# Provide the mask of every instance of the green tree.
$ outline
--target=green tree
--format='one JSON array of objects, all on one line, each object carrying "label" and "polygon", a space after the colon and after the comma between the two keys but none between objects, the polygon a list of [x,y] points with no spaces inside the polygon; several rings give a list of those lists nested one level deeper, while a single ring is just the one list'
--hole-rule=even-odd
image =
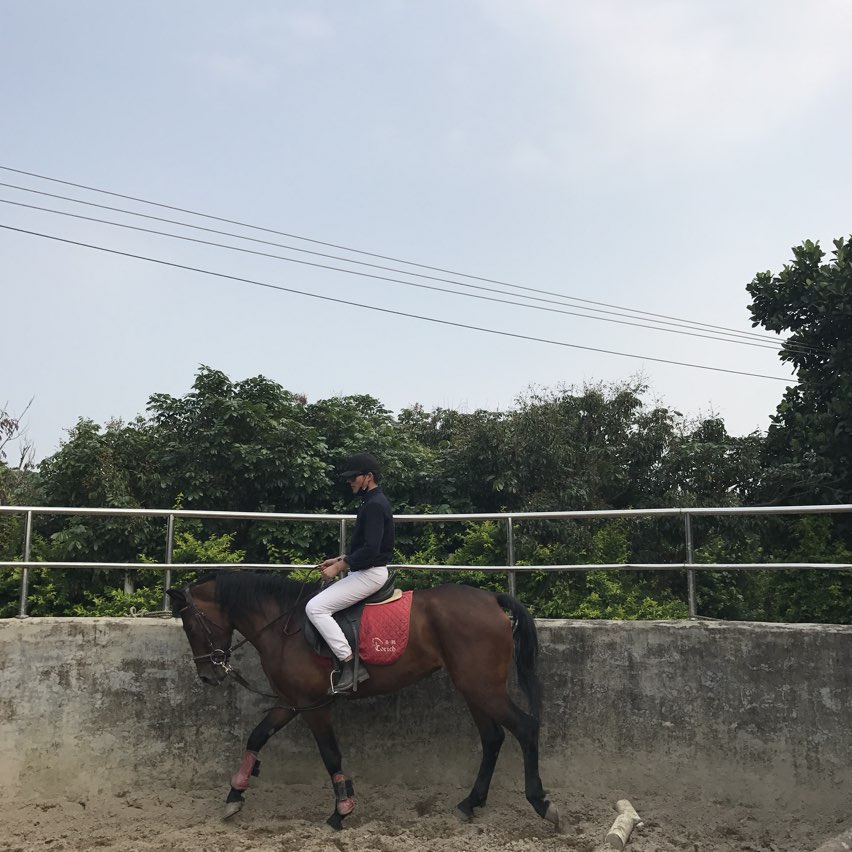
[{"label": "green tree", "polygon": [[337,476],[347,456],[367,449],[381,460],[384,480],[383,484],[398,512],[430,504],[431,466],[430,452],[376,399],[368,395],[353,395],[333,397],[307,405],[305,411],[306,422],[321,436],[327,449],[328,479],[324,480],[319,504],[325,507],[336,506],[343,510],[352,510],[352,492]]},{"label": "green tree", "polygon": [[[88,419],[82,419],[69,431],[67,439],[55,454],[41,463],[39,471],[43,503],[50,506],[105,508],[138,508],[150,505],[151,482],[156,480],[156,467],[153,463],[155,444],[149,425],[141,417],[128,424],[115,420],[102,427]],[[73,562],[133,562],[139,553],[155,550],[162,553],[163,521],[140,517],[41,516],[36,520],[33,559],[48,561]],[[118,572],[84,567],[59,571],[34,573],[32,583],[34,612],[48,606],[68,615],[89,596],[105,594],[115,584],[125,585]]]},{"label": "green tree", "polygon": [[[203,365],[197,373],[190,392],[182,397],[154,394],[148,404],[151,425],[159,445],[156,461],[164,493],[160,499],[172,504],[180,498],[185,508],[271,512],[303,511],[316,505],[315,501],[328,486],[327,448],[321,435],[305,422],[305,398],[262,376],[234,382],[223,373]],[[206,525],[209,533],[235,532],[237,547],[246,551],[249,562],[264,562],[272,549],[280,557],[306,545],[305,531],[288,526],[240,521]]]},{"label": "green tree", "polygon": [[781,360],[794,368],[797,381],[786,390],[769,427],[766,444],[766,460],[775,473],[767,481],[767,498],[777,502],[849,502],[852,498],[852,322],[852,245],[843,239],[835,239],[831,262],[823,263],[825,255],[818,242],[807,241],[793,249],[794,259],[776,275],[760,272],[746,288],[754,301],[749,306],[754,323],[776,333],[789,332],[780,354]]},{"label": "green tree", "polygon": [[[348,454],[369,448],[384,461],[391,495],[400,511],[413,507],[407,501],[419,500],[428,468],[425,451],[405,433],[378,400],[368,396],[337,397],[312,403],[262,376],[235,382],[221,372],[202,366],[189,393],[181,397],[155,393],[148,402],[149,416],[126,424],[114,420],[104,427],[82,418],[71,431],[58,452],[41,464],[42,504],[81,507],[159,508],[168,507],[261,512],[352,512],[351,494],[335,474]],[[161,557],[164,541],[163,519],[57,516],[38,519],[33,558],[54,561],[103,561],[126,562]],[[218,536],[233,536],[234,545],[250,561],[311,562],[338,550],[338,525],[279,522],[202,522],[195,531],[200,540]],[[33,594],[38,606],[65,612],[103,605],[115,593],[115,606],[123,605],[123,585],[145,579],[141,574],[80,569],[52,573],[49,584],[41,574],[33,576]],[[0,529],[0,545],[6,537],[20,556],[20,519]],[[3,597],[13,606],[11,587]]]},{"label": "green tree", "polygon": [[148,404],[152,427],[158,443],[158,469],[164,498],[170,506],[181,492],[187,508],[212,508],[231,511],[298,510],[328,487],[327,447],[322,436],[306,423],[304,398],[261,376],[233,383],[223,372],[202,366],[195,379],[191,392],[178,399],[166,394],[153,394]]},{"label": "green tree", "polygon": [[[647,508],[665,506],[737,505],[758,500],[770,484],[811,459],[781,441],[785,423],[774,424],[776,443],[769,452],[761,435],[731,437],[720,417],[687,418],[671,408],[646,402],[648,389],[640,381],[529,391],[509,411],[427,411],[416,405],[395,416],[369,395],[340,396],[312,402],[261,376],[234,382],[221,372],[202,366],[186,396],[152,395],[147,416],[128,423],[79,420],[58,452],[23,479],[0,463],[0,494],[27,495],[26,503],[90,507],[166,507],[263,512],[352,512],[352,495],[336,476],[347,454],[368,449],[383,459],[388,492],[398,513]],[[127,572],[86,569],[31,572],[33,614],[118,613],[133,605],[149,608],[160,596],[159,577],[144,570],[144,562],[163,558],[164,520],[54,516],[38,520],[33,543],[33,558],[54,561],[106,561],[139,563]],[[683,524],[678,518],[517,522],[513,547],[518,564],[592,564],[683,561]],[[682,616],[686,610],[685,573],[592,571],[587,573],[519,572],[518,592],[536,614],[549,616],[637,618]],[[732,572],[698,574],[699,612],[729,618],[842,618],[848,602],[848,580],[833,574],[828,584],[790,572]],[[179,523],[174,560],[311,563],[338,550],[337,524],[200,521]],[[694,523],[696,559],[703,562],[848,560],[848,550],[831,521],[795,527],[790,519],[699,518]],[[504,524],[450,522],[437,524],[398,523],[396,562],[477,566],[506,564],[507,548]],[[451,580],[502,589],[506,576],[474,570],[460,574],[410,574],[405,582],[418,587]],[[0,547],[12,561],[22,555],[22,518],[0,518]],[[0,612],[13,615],[17,606],[17,574],[6,571],[0,584]]]},{"label": "green tree", "polygon": [[[766,437],[764,457],[767,472],[762,484],[762,500],[772,503],[852,503],[852,287],[852,245],[842,237],[834,241],[834,250],[829,261],[818,242],[808,240],[793,249],[793,259],[775,276],[769,271],[757,274],[747,288],[753,300],[750,309],[754,324],[778,333],[788,332],[779,357],[794,369],[797,382],[788,387],[774,415]],[[775,619],[849,621],[852,605],[852,587],[849,574],[813,572],[783,572],[762,577],[767,617]],[[766,552],[785,561],[848,561],[852,543],[852,517],[804,518],[793,526],[775,523],[772,538],[764,540]]]}]

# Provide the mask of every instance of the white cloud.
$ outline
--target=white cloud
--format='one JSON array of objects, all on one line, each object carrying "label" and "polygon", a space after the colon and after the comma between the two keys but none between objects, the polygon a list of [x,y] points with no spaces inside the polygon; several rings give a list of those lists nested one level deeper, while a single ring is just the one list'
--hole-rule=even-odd
[{"label": "white cloud", "polygon": [[252,40],[264,49],[274,48],[282,51],[285,56],[291,51],[296,51],[302,48],[311,49],[332,41],[334,37],[334,28],[330,18],[313,10],[297,9],[252,14],[246,21],[246,30]]},{"label": "white cloud", "polygon": [[315,59],[321,48],[333,40],[333,29],[327,17],[309,10],[290,10],[251,14],[240,21],[232,31],[222,33],[222,51],[194,55],[189,59],[195,68],[216,81],[243,87],[266,89],[280,80],[284,66],[304,63]]},{"label": "white cloud", "polygon": [[553,167],[555,158],[553,152],[548,152],[543,146],[528,138],[524,138],[518,141],[508,153],[509,166],[515,171],[527,174],[545,174]]},{"label": "white cloud", "polygon": [[[521,37],[543,57],[554,78],[550,84],[554,111],[544,122],[533,153],[528,142],[519,138],[505,157],[508,166],[528,170],[531,164],[556,167],[573,174],[578,159],[602,168],[652,152],[680,161],[724,156],[796,122],[798,116],[844,92],[852,75],[852,4],[835,0],[816,0],[808,5],[790,0],[762,0],[750,3],[602,0],[593,4],[547,0],[530,0],[523,4],[502,0],[482,0],[482,14],[515,38]],[[571,105],[560,109],[559,91],[571,92]]]},{"label": "white cloud", "polygon": [[251,56],[243,54],[234,54],[218,53],[216,54],[197,55],[190,57],[190,64],[205,76],[217,82],[244,88],[264,89],[271,83],[275,76],[274,69],[267,64]]}]

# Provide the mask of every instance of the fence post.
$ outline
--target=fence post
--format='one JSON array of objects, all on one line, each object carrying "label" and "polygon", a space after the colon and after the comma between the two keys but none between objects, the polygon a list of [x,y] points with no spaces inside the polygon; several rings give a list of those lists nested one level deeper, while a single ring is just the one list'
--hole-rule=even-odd
[{"label": "fence post", "polygon": [[[28,599],[29,569],[26,564],[22,569],[21,580],[20,603],[19,613],[17,617],[23,619],[28,617],[27,611]],[[31,559],[33,512],[29,510],[26,514],[24,550],[24,562],[29,563]]]},{"label": "fence post", "polygon": [[[694,563],[694,547],[691,515],[687,511],[684,515],[685,543],[685,562],[690,565]],[[687,569],[688,603],[688,612],[689,618],[697,618],[697,600],[696,595],[695,572],[693,569]]]},{"label": "fence post", "polygon": [[[511,516],[507,516],[507,563],[510,568],[515,565],[513,524],[513,520]],[[516,594],[516,572],[510,569],[507,574],[508,593],[514,597]]]},{"label": "fence post", "polygon": [[[168,566],[172,564],[174,540],[175,522],[175,516],[169,513],[167,524],[167,536],[165,554],[165,561]],[[166,591],[171,586],[172,578],[171,568],[167,568],[164,573],[164,585],[163,610],[171,610],[171,603]]]},{"label": "fence post", "polygon": [[346,519],[340,519],[339,538],[339,554],[342,555],[345,553],[346,537]]}]

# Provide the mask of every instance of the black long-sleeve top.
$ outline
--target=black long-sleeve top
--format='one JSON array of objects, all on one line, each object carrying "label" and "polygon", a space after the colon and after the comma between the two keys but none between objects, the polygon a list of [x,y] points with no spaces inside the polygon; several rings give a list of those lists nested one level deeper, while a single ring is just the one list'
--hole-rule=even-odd
[{"label": "black long-sleeve top", "polygon": [[381,487],[376,487],[362,496],[362,502],[357,512],[355,525],[349,550],[345,558],[351,570],[356,571],[379,566],[385,566],[391,561],[395,538],[392,509]]}]

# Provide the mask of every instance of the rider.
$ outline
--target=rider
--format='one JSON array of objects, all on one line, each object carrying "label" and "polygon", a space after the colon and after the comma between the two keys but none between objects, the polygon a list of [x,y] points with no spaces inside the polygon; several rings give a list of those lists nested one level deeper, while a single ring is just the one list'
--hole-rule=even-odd
[{"label": "rider", "polygon": [[[348,575],[324,588],[306,604],[306,614],[341,663],[339,672],[333,672],[330,693],[353,691],[357,688],[353,652],[341,629],[333,618],[333,614],[362,600],[380,589],[388,579],[387,563],[391,560],[394,543],[394,531],[392,509],[379,484],[381,477],[380,463],[373,455],[360,453],[348,458],[342,476],[362,502],[357,512],[356,521],[349,550],[346,555],[327,559],[318,566],[324,579],[328,581],[348,570]],[[358,684],[370,676],[363,666],[358,666]]]}]

